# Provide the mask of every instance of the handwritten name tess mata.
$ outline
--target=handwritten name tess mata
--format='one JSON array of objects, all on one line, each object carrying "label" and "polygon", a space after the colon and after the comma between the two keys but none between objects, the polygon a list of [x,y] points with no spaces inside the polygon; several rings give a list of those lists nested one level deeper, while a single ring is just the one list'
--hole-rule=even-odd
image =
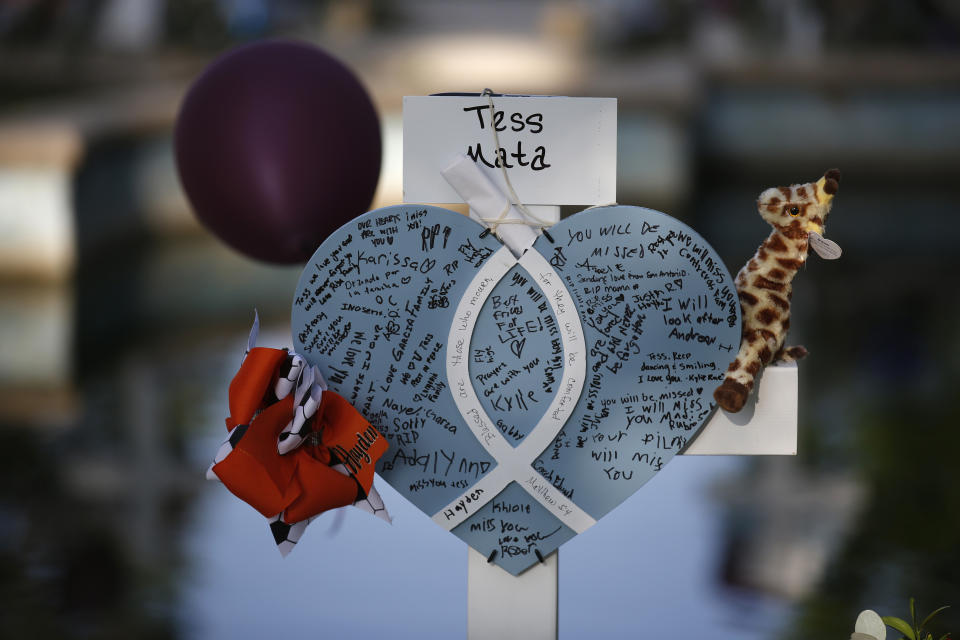
[{"label": "handwritten name tess mata", "polygon": [[[509,152],[501,147],[489,152],[491,157],[488,159],[483,150],[483,142],[477,141],[475,145],[469,145],[466,154],[475,162],[481,163],[490,168],[504,168],[525,167],[535,171],[541,171],[552,166],[546,159],[546,148],[542,145],[536,146],[531,154],[524,146],[523,139],[518,139],[514,150]],[[544,129],[543,114],[537,113],[526,115],[520,112],[507,113],[501,110],[493,110],[493,128],[498,132],[509,130],[515,133],[541,134]],[[491,116],[485,112],[491,108],[488,104],[462,108],[464,112],[475,112],[480,130],[486,130]]]}]

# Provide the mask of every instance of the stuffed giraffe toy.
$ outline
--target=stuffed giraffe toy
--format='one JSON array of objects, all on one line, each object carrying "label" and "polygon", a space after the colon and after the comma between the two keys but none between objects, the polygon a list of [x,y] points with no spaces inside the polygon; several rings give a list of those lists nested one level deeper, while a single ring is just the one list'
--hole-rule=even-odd
[{"label": "stuffed giraffe toy", "polygon": [[824,224],[839,186],[840,172],[831,168],[816,182],[768,189],[759,195],[758,207],[761,217],[773,226],[773,231],[737,275],[736,284],[742,311],[742,342],[737,356],[728,368],[722,385],[715,390],[714,397],[720,406],[728,412],[738,412],[743,408],[762,367],[772,362],[791,362],[803,357],[808,353],[803,346],[784,347],[785,336],[790,326],[790,303],[792,296],[792,280],[806,260],[811,247],[822,257],[829,259],[839,257],[840,249],[836,244],[823,238]]}]

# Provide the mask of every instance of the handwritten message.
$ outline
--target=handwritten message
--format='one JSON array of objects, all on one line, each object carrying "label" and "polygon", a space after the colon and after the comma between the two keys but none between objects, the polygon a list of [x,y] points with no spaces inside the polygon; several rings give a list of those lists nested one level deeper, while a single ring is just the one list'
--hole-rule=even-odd
[{"label": "handwritten message", "polygon": [[[709,245],[687,226],[659,212],[620,206],[589,209],[560,222],[519,258],[470,219],[432,206],[387,207],[361,216],[332,235],[317,252],[299,280],[293,307],[294,346],[387,438],[391,448],[376,465],[382,477],[437,522],[513,574],[522,571],[595,522],[639,488],[694,437],[712,411],[711,394],[740,340],[739,304],[730,276]],[[503,127],[514,119],[505,111]]]},{"label": "handwritten message", "polygon": [[[495,466],[495,462],[473,436],[453,402],[445,370],[446,340],[452,320],[452,312],[474,274],[501,245],[492,236],[481,237],[482,227],[463,216],[436,207],[402,205],[366,213],[331,235],[305,268],[295,294],[292,317],[295,349],[319,367],[332,388],[342,394],[385,436],[391,447],[377,464],[377,471],[422,509],[431,514],[450,502]],[[459,345],[466,358],[469,347]]]},{"label": "handwritten message", "polygon": [[481,312],[474,329],[474,338],[471,344],[469,369],[472,382],[483,407],[507,441],[514,447],[523,440],[537,423],[556,394],[564,369],[563,349],[560,328],[544,292],[529,273],[517,265],[494,287]]},{"label": "handwritten message", "polygon": [[576,534],[555,518],[517,484],[511,484],[494,499],[486,504],[468,521],[454,529],[453,533],[466,541],[473,547],[512,573],[517,573],[539,561]]},{"label": "handwritten message", "polygon": [[[490,168],[528,168],[533,171],[543,171],[551,166],[546,160],[546,147],[542,144],[536,145],[531,151],[529,142],[525,149],[523,139],[517,139],[515,145],[508,149],[502,147],[498,149],[492,143],[493,139],[489,132],[491,128],[498,132],[509,131],[517,133],[525,131],[534,136],[542,134],[544,129],[543,114],[538,112],[526,114],[519,111],[508,113],[502,110],[492,109],[485,103],[462,107],[463,112],[473,112],[477,115],[478,140],[468,146],[464,153],[473,160]],[[484,154],[484,145],[488,151]]]},{"label": "handwritten message", "polygon": [[572,295],[582,320],[589,357],[584,390],[571,418],[551,445],[534,461],[534,469],[595,518],[607,512],[646,481],[691,440],[713,409],[710,395],[739,345],[739,305],[736,291],[722,262],[700,236],[674,219],[659,213],[630,207],[610,207],[584,212],[553,229],[553,244],[542,237],[534,247],[548,257]]}]

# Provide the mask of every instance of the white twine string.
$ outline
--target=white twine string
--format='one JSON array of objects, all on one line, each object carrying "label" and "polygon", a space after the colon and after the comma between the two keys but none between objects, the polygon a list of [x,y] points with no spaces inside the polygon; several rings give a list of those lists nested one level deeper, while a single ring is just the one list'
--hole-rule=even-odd
[{"label": "white twine string", "polygon": [[[533,214],[520,200],[513,186],[503,161],[506,151],[501,155],[501,147],[495,121],[495,108],[492,97],[493,91],[489,88],[485,88],[480,95],[487,97],[490,114],[490,127],[495,146],[495,160],[499,165],[508,193],[508,201],[497,218],[478,218],[495,234],[499,237],[498,229],[499,225],[522,225],[543,230],[554,225],[554,222],[542,219]],[[524,218],[506,218],[512,206],[515,206]],[[617,202],[608,203],[595,205],[589,208],[616,206]]]},{"label": "white twine string", "polygon": [[[504,181],[508,190],[508,201],[497,218],[480,218],[480,220],[488,226],[491,231],[499,237],[498,226],[516,224],[536,228],[541,230],[553,226],[553,222],[542,219],[533,214],[520,200],[513,186],[503,161],[506,151],[501,156],[501,148],[495,122],[495,107],[492,99],[493,91],[489,88],[485,88],[481,94],[487,98],[490,114],[490,126],[495,146],[495,160],[499,165]],[[525,219],[506,217],[514,205]]]}]

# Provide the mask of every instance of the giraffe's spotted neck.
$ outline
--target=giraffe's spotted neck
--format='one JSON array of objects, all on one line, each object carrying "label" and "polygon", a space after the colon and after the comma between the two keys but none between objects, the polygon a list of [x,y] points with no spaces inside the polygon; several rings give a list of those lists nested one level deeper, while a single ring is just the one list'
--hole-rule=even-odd
[{"label": "giraffe's spotted neck", "polygon": [[[741,291],[749,289],[751,280],[759,277],[764,279],[753,283],[773,291],[789,293],[793,278],[806,261],[809,249],[807,234],[796,227],[791,226],[785,229],[774,228],[768,237],[761,245],[755,255],[739,273],[737,279],[737,286]],[[774,283],[781,285],[774,287]]]},{"label": "giraffe's spotted neck", "polygon": [[[798,233],[796,229],[791,228],[786,230],[774,228],[766,240],[761,246],[768,254],[772,254],[774,268],[778,267],[789,269],[795,267],[794,271],[805,263],[808,256],[809,248],[808,238],[805,232]],[[798,261],[798,265],[791,264],[784,265],[783,260]],[[767,261],[771,261],[768,256]]]},{"label": "giraffe's spotted neck", "polygon": [[757,202],[759,213],[774,229],[737,276],[736,284],[741,304],[743,328],[741,346],[736,358],[730,365],[723,384],[714,392],[714,397],[725,410],[735,412],[742,408],[761,368],[773,361],[798,359],[807,352],[801,347],[784,347],[784,339],[789,328],[793,279],[808,257],[811,233],[822,234],[833,196],[838,190],[839,172],[831,169],[816,183],[766,189]]}]

